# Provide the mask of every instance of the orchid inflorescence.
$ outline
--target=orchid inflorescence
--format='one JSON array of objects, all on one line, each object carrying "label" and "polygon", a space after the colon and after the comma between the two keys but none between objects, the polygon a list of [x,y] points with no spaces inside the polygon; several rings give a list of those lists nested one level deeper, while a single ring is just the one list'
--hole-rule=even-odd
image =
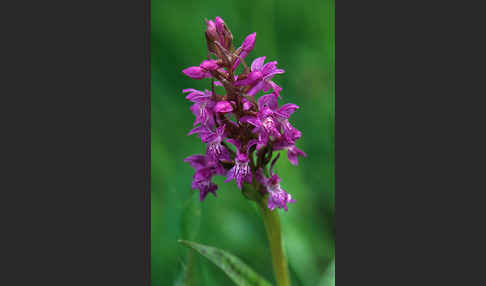
[{"label": "orchid inflorescence", "polygon": [[[296,202],[290,195],[280,187],[281,179],[272,169],[280,154],[271,161],[274,151],[287,150],[288,158],[293,165],[298,165],[298,157],[307,155],[295,146],[295,141],[301,137],[301,132],[290,124],[288,117],[300,107],[294,104],[288,103],[278,107],[277,99],[281,97],[282,88],[272,81],[274,75],[284,73],[284,69],[276,69],[277,61],[265,62],[265,57],[256,58],[249,68],[243,59],[254,49],[256,33],[248,35],[240,47],[235,50],[233,46],[233,36],[222,19],[216,16],[215,20],[206,20],[206,29],[205,34],[208,51],[208,59],[202,61],[200,65],[184,69],[183,73],[194,79],[211,78],[211,91],[207,90],[184,89],[182,93],[188,93],[186,98],[194,103],[190,108],[195,116],[194,127],[187,135],[197,134],[206,145],[206,153],[202,155],[192,155],[185,159],[195,170],[191,187],[200,191],[201,202],[211,191],[215,196],[218,186],[211,181],[214,175],[226,176],[225,183],[234,179],[241,190],[244,183],[253,184],[259,195],[264,196],[268,193],[268,208],[272,210],[277,207],[287,209],[287,203]],[[225,88],[226,94],[218,94],[214,92],[215,85]],[[234,73],[241,62],[244,68],[240,75]],[[265,94],[256,99],[254,98],[260,91],[272,93]],[[228,143],[234,145],[236,152],[229,148]],[[251,195],[244,192],[245,196],[251,199]]]}]

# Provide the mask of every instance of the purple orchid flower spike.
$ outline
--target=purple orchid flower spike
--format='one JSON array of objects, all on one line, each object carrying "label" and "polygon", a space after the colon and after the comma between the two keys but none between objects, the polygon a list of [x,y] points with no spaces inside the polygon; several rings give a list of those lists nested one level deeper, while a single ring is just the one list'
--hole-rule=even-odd
[{"label": "purple orchid flower spike", "polygon": [[235,160],[235,165],[229,170],[227,174],[227,178],[224,182],[228,182],[234,179],[237,183],[238,187],[241,189],[244,182],[251,184],[252,180],[252,174],[251,169],[249,165],[250,160],[248,154],[251,147],[257,143],[257,141],[253,139],[248,142],[245,149],[242,152],[242,144],[238,140],[232,139],[227,139],[226,141],[232,144],[236,147],[237,153]]},{"label": "purple orchid flower spike", "polygon": [[[206,20],[206,29],[205,34],[209,56],[198,65],[184,69],[183,73],[194,79],[212,78],[211,92],[207,90],[183,89],[187,99],[193,103],[190,109],[195,116],[193,128],[187,135],[196,134],[206,145],[206,153],[202,155],[194,155],[184,159],[195,169],[191,188],[199,190],[201,201],[211,192],[215,195],[218,187],[211,179],[216,175],[226,176],[225,182],[234,181],[247,199],[258,201],[264,198],[263,193],[268,194],[268,207],[271,211],[276,208],[287,210],[287,205],[296,201],[280,186],[281,178],[272,170],[279,155],[270,163],[273,152],[287,150],[288,159],[293,165],[297,165],[299,156],[307,156],[304,152],[296,147],[295,143],[303,134],[290,124],[290,117],[300,107],[290,102],[279,107],[278,102],[282,88],[272,81],[275,75],[284,73],[284,70],[277,68],[277,61],[265,62],[266,56],[256,58],[248,69],[244,60],[255,47],[256,33],[249,34],[238,49],[234,50],[232,41],[233,37],[222,18],[217,17],[213,20]],[[246,66],[241,73],[237,73],[236,69],[242,62]],[[219,94],[215,92],[215,86],[225,89],[225,93]],[[236,147],[236,153],[224,143],[228,142]],[[266,177],[262,170],[267,170],[269,164],[270,177]],[[243,188],[243,184],[255,184],[253,188]],[[261,91],[270,93],[254,98]]]},{"label": "purple orchid flower spike", "polygon": [[282,88],[272,81],[273,75],[284,73],[284,70],[276,68],[277,61],[268,62],[263,66],[266,56],[260,57],[254,60],[251,65],[251,71],[246,79],[238,80],[240,81],[235,82],[235,86],[249,86],[251,87],[247,94],[253,96],[262,89],[265,93],[271,89],[279,96]]}]

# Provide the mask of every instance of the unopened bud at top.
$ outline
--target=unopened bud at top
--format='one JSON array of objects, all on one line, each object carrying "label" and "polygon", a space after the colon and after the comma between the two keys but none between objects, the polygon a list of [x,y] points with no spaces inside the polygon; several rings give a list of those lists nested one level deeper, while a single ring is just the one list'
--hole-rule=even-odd
[{"label": "unopened bud at top", "polygon": [[218,41],[225,49],[230,50],[232,49],[232,43],[233,37],[222,18],[216,17],[214,21],[212,20],[206,20],[206,38],[209,51],[215,53],[214,42]]},{"label": "unopened bud at top", "polygon": [[206,36],[212,41],[214,41],[219,40],[219,36],[217,30],[215,22],[211,20],[206,20]]}]

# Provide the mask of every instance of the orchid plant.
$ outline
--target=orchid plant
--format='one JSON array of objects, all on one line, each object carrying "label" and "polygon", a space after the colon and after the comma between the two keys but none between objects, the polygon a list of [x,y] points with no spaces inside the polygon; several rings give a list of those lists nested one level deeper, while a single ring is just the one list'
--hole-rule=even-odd
[{"label": "orchid plant", "polygon": [[[279,217],[276,208],[288,210],[289,204],[297,201],[280,186],[281,179],[274,169],[274,165],[280,157],[280,151],[286,150],[288,159],[292,165],[298,165],[298,157],[307,155],[296,146],[296,141],[303,135],[289,122],[290,116],[300,107],[289,102],[279,107],[278,101],[281,97],[282,88],[273,81],[274,76],[284,73],[284,69],[278,69],[276,60],[265,63],[266,56],[255,58],[249,67],[244,60],[254,48],[257,33],[250,33],[236,50],[233,45],[233,36],[225,23],[219,16],[212,20],[206,20],[205,36],[209,56],[198,65],[186,68],[183,73],[194,80],[211,79],[210,90],[202,91],[190,88],[182,90],[187,99],[193,103],[190,109],[195,117],[193,128],[187,135],[197,135],[206,146],[205,154],[191,155],[184,160],[196,170],[192,179],[192,188],[198,190],[201,202],[211,193],[215,196],[218,187],[211,179],[218,175],[227,177],[225,182],[235,181],[237,186],[246,198],[257,203],[266,229],[270,245],[275,276],[278,285],[290,285],[287,262],[283,251]],[[184,241],[185,244],[199,251],[210,259],[208,249],[202,252],[202,245]],[[221,94],[215,92],[215,86],[222,86],[225,92]],[[240,63],[243,67],[241,73],[235,74]],[[259,276],[247,269],[254,277]],[[235,283],[239,280],[230,275]]]}]

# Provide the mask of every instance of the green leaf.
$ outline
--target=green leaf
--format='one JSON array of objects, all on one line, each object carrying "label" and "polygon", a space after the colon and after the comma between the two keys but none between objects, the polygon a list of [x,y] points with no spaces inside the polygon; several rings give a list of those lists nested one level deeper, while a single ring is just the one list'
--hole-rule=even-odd
[{"label": "green leaf", "polygon": [[179,242],[199,252],[199,253],[207,258],[221,269],[234,281],[236,285],[243,286],[271,286],[271,284],[265,280],[254,271],[241,260],[237,257],[227,252],[217,248],[200,244],[194,242],[183,240],[179,240]]},{"label": "green leaf", "polygon": [[329,265],[328,269],[326,271],[321,278],[319,284],[317,285],[322,286],[335,286],[335,260],[333,260]]}]

